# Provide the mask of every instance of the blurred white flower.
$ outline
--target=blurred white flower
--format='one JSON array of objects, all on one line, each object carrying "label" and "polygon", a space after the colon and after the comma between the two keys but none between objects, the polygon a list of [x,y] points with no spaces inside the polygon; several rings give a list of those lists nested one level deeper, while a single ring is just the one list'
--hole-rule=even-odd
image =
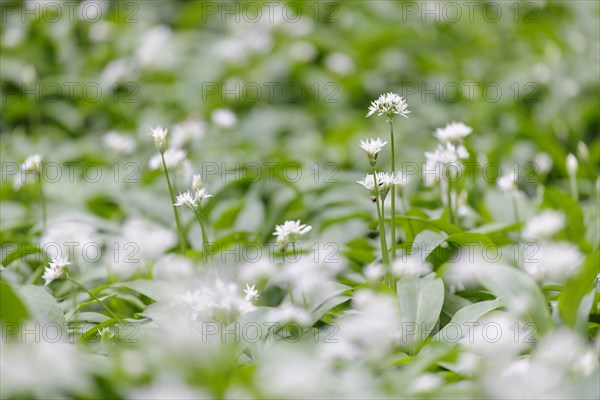
[{"label": "blurred white flower", "polygon": [[206,128],[204,122],[199,120],[189,119],[173,126],[172,133],[172,138],[171,143],[174,147],[178,148],[182,148],[184,147],[193,141],[201,139],[205,132]]},{"label": "blurred white flower", "polygon": [[569,153],[566,159],[566,168],[569,175],[574,176],[577,174],[578,166],[578,161],[576,157],[571,153]]},{"label": "blurred white flower", "polygon": [[395,115],[400,115],[406,118],[408,118],[407,114],[411,112],[407,110],[408,106],[404,98],[395,93],[391,93],[382,94],[377,100],[373,101],[369,107],[367,117],[377,113],[378,116],[384,115],[390,119]]},{"label": "blurred white flower", "polygon": [[340,75],[348,75],[352,73],[355,69],[354,63],[350,57],[345,54],[339,52],[335,52],[325,57],[324,63],[327,68],[331,71]]},{"label": "blurred white flower", "polygon": [[129,155],[135,150],[136,146],[136,141],[132,137],[114,131],[110,131],[103,136],[103,145],[107,148],[117,153],[125,155]]},{"label": "blurred white flower", "polygon": [[212,112],[211,117],[213,124],[220,128],[226,129],[235,126],[237,122],[237,118],[235,114],[231,111],[227,109],[217,109]]},{"label": "blurred white flower", "polygon": [[529,244],[535,246],[533,254],[530,251],[523,261],[524,268],[537,282],[552,283],[562,283],[565,279],[569,277],[582,260],[583,256],[578,247],[570,243],[564,242],[553,242],[544,241],[536,243]]},{"label": "blurred white flower", "polygon": [[423,262],[421,255],[416,254],[414,255],[403,255],[396,259],[392,265],[392,272],[396,277],[403,278],[410,278],[424,276],[431,272],[432,268],[430,264],[426,262]]},{"label": "blurred white flower", "polygon": [[20,173],[15,174],[13,181],[13,186],[15,190],[19,189],[24,185],[26,181],[26,177],[28,172],[34,173],[36,176],[36,181],[41,178],[40,176],[42,172],[42,156],[39,154],[34,154],[29,156],[28,156],[22,164]]},{"label": "blurred white flower", "polygon": [[577,152],[579,157],[584,161],[588,161],[589,159],[589,150],[587,146],[584,142],[580,141],[577,145]]},{"label": "blurred white flower", "polygon": [[434,135],[440,142],[444,143],[448,142],[455,143],[459,143],[467,136],[472,133],[472,128],[468,126],[461,122],[451,122],[443,128],[437,128]]},{"label": "blurred white flower", "polygon": [[255,284],[250,287],[247,283],[246,285],[246,289],[244,289],[245,296],[245,300],[251,302],[259,298],[258,290],[256,289],[255,288]]},{"label": "blurred white flower", "polygon": [[383,265],[379,264],[369,264],[363,269],[363,273],[368,281],[372,282],[376,282],[380,280],[384,276],[385,272]]},{"label": "blurred white flower", "polygon": [[546,210],[537,215],[530,218],[523,229],[523,238],[527,240],[542,239],[550,238],[565,227],[565,215],[561,212],[550,210]]},{"label": "blurred white flower", "polygon": [[58,279],[62,279],[66,277],[66,273],[65,268],[72,263],[65,258],[52,258],[49,264],[45,269],[42,277],[45,281],[45,286],[47,286],[53,281]]},{"label": "blurred white flower", "polygon": [[102,242],[94,225],[94,220],[82,215],[69,215],[69,216],[50,220],[45,230],[40,239],[40,243],[49,258],[67,258],[74,262],[79,266],[87,260],[81,249],[86,248],[101,248]]},{"label": "blurred white flower", "polygon": [[171,29],[165,25],[158,25],[144,33],[138,46],[135,55],[136,59],[141,66],[161,69],[171,66],[175,57],[173,56],[174,42],[174,38]]},{"label": "blurred white flower", "polygon": [[553,161],[551,157],[546,153],[541,152],[536,154],[533,161],[538,170],[541,174],[548,174],[552,168],[553,164]]},{"label": "blurred white flower", "polygon": [[[164,159],[167,169],[172,170],[181,168],[185,166],[186,157],[187,153],[183,150],[172,147],[165,151],[163,155]],[[161,154],[155,154],[150,160],[148,165],[150,169],[155,170],[163,168]]]},{"label": "blurred white flower", "polygon": [[283,325],[290,323],[296,323],[303,326],[309,324],[311,320],[310,315],[307,311],[303,309],[290,304],[285,303],[280,305],[269,312],[266,317],[266,320],[271,323],[278,323]]},{"label": "blurred white flower", "polygon": [[513,174],[509,173],[500,177],[497,181],[497,186],[499,190],[505,193],[515,193],[517,190],[517,186],[515,178],[515,174]]},{"label": "blurred white flower", "polygon": [[153,138],[157,151],[162,154],[166,151],[168,146],[167,139],[168,130],[159,126],[155,126],[157,127],[152,128],[150,134]]}]

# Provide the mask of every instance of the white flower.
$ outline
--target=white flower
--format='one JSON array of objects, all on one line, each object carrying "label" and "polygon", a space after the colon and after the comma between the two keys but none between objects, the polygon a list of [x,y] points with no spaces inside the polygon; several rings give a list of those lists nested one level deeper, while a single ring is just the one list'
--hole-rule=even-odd
[{"label": "white flower", "polygon": [[395,276],[403,278],[410,277],[415,277],[424,276],[431,272],[432,268],[430,264],[422,261],[421,255],[412,255],[408,256],[404,255],[395,261],[392,266],[392,271]]},{"label": "white flower", "polygon": [[192,196],[191,192],[187,191],[176,196],[176,201],[175,206],[186,206],[195,212],[200,208],[202,200],[213,196],[208,194],[205,188],[200,189],[195,191],[194,195]]},{"label": "white flower", "polygon": [[510,173],[500,177],[497,181],[497,186],[500,190],[501,191],[505,193],[509,193],[516,192],[517,190],[515,175]]},{"label": "white flower", "polygon": [[63,258],[56,257],[58,258],[52,258],[50,262],[48,267],[45,268],[44,273],[42,277],[45,281],[45,286],[47,286],[53,281],[58,279],[62,279],[66,277],[66,273],[65,268],[72,263]]},{"label": "white flower", "polygon": [[589,160],[589,150],[587,146],[584,142],[580,141],[577,146],[577,152],[580,158],[585,161]]},{"label": "white flower", "polygon": [[408,106],[404,98],[394,93],[390,93],[382,94],[377,100],[373,101],[369,107],[367,117],[377,113],[378,116],[384,115],[391,119],[395,114],[408,118],[407,114],[411,112],[407,110]]},{"label": "white flower", "polygon": [[162,154],[166,151],[168,146],[167,142],[167,138],[168,130],[159,126],[152,128],[150,134],[154,140],[155,146],[158,152]]},{"label": "white flower", "polygon": [[[184,165],[186,160],[186,152],[183,150],[175,148],[170,148],[167,150],[162,155],[163,156],[168,170],[176,169]],[[157,154],[151,158],[148,165],[151,169],[155,170],[163,168],[162,159],[161,154]]]},{"label": "white flower", "polygon": [[192,189],[196,191],[196,190],[200,190],[203,186],[202,178],[201,175],[194,174],[192,178]]},{"label": "white flower", "polygon": [[212,114],[211,117],[213,124],[221,128],[230,128],[234,126],[237,122],[237,118],[235,114],[231,111],[227,109],[215,109]]},{"label": "white flower", "polygon": [[530,240],[544,238],[550,238],[565,227],[565,216],[563,213],[551,210],[547,210],[529,219],[526,224],[523,230],[523,239]]},{"label": "white flower", "polygon": [[114,131],[110,131],[104,135],[103,140],[103,145],[107,148],[117,153],[126,155],[130,154],[134,151],[136,147],[136,143],[134,139],[126,135],[124,135]]},{"label": "white flower", "polygon": [[[402,175],[394,175],[393,173],[377,172],[377,182],[379,191],[384,192],[388,191],[393,185],[404,185],[407,183],[407,179]],[[374,190],[374,179],[373,174],[368,174],[361,180],[356,182],[360,184],[364,187],[372,191]]]},{"label": "white flower", "polygon": [[245,296],[245,300],[250,302],[259,298],[258,289],[255,289],[255,284],[250,287],[247,283],[246,285],[246,289],[244,290]]},{"label": "white flower", "polygon": [[25,171],[32,172],[41,173],[41,166],[42,158],[40,154],[35,154],[27,157],[25,161],[22,165],[22,169]]},{"label": "white flower", "polygon": [[186,191],[188,192],[180,193],[176,198],[176,202],[173,204],[176,206],[186,206],[195,211],[197,210],[197,205],[194,196],[189,192],[191,191]]},{"label": "white flower", "polygon": [[455,143],[460,142],[467,136],[472,133],[472,128],[468,126],[461,122],[451,122],[443,128],[437,128],[434,135],[439,141],[444,143],[449,142]]},{"label": "white flower", "polygon": [[438,144],[434,152],[425,152],[425,156],[429,162],[430,161],[444,165],[457,162],[462,159],[465,159],[469,157],[469,154],[465,147],[461,144],[456,145],[452,143],[448,142],[444,144]]},{"label": "white flower", "polygon": [[360,147],[365,150],[368,156],[370,164],[373,168],[376,165],[377,155],[383,148],[388,142],[383,141],[379,138],[376,139],[370,139],[366,141],[360,141]]},{"label": "white flower", "polygon": [[306,325],[311,321],[310,315],[307,311],[301,308],[288,304],[283,304],[274,309],[267,314],[267,320],[270,322],[277,322],[283,324],[294,322],[302,325]]},{"label": "white flower", "polygon": [[285,221],[283,225],[277,225],[273,234],[273,235],[277,236],[277,242],[281,249],[284,249],[287,245],[295,243],[298,239],[298,237],[307,233],[312,229],[312,226],[301,224],[300,220],[293,221],[289,220]]},{"label": "white flower", "polygon": [[534,159],[534,163],[540,173],[545,174],[549,173],[552,168],[553,164],[553,161],[551,157],[546,153],[540,152],[535,155]]},{"label": "white flower", "polygon": [[576,157],[571,153],[569,153],[566,159],[566,167],[569,174],[569,175],[574,176],[576,175],[578,168],[578,162]]},{"label": "white flower", "polygon": [[182,122],[174,126],[172,132],[172,144],[174,147],[181,148],[185,146],[194,140],[198,140],[204,135],[205,131],[205,125],[202,121],[190,119]]},{"label": "white flower", "polygon": [[528,251],[527,255],[523,261],[524,269],[535,279],[539,282],[550,283],[562,283],[574,270],[580,263],[583,257],[577,246],[570,243],[562,242],[542,242],[529,244],[533,250]]}]

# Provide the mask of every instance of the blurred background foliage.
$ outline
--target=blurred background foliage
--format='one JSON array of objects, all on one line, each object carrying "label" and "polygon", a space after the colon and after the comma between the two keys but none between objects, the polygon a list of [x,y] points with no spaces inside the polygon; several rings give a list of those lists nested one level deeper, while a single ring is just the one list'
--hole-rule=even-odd
[{"label": "blurred background foliage", "polygon": [[[100,216],[118,219],[137,211],[167,222],[171,216],[166,209],[156,210],[156,197],[168,202],[161,178],[146,165],[154,150],[146,132],[158,123],[167,126],[192,118],[209,122],[203,139],[188,146],[188,156],[197,172],[207,172],[203,163],[218,163],[218,175],[204,174],[210,191],[225,191],[218,202],[209,206],[217,227],[230,228],[239,212],[244,216],[243,229],[253,230],[266,215],[272,225],[282,217],[341,218],[344,203],[353,211],[359,203],[367,213],[371,208],[360,187],[354,183],[368,167],[357,145],[359,138],[387,136],[387,126],[381,118],[365,118],[368,104],[383,92],[394,91],[407,97],[411,117],[396,122],[398,162],[424,162],[423,152],[434,148],[433,129],[460,119],[475,129],[468,141],[472,162],[497,163],[505,168],[516,162],[523,173],[539,151],[549,154],[555,163],[548,175],[532,174],[537,183],[550,182],[567,189],[565,158],[581,142],[588,144],[589,160],[580,159],[581,197],[590,201],[600,158],[599,123],[599,4],[594,1],[547,1],[470,3],[369,1],[329,2],[278,2],[126,1],[42,2],[2,2],[0,81],[2,85],[2,161],[19,162],[34,151],[57,163],[92,162],[105,167],[103,179],[112,174],[118,178],[73,185],[63,179],[47,188],[55,211],[85,207]],[[278,180],[269,179],[263,165],[258,191],[251,179],[238,179],[228,187],[222,173],[252,163],[276,162]],[[101,147],[104,133],[115,130],[132,136],[138,142],[138,151],[126,157]],[[15,193],[3,171],[2,198],[16,220],[26,213],[14,202],[28,203],[31,192]],[[406,190],[411,203],[427,207],[435,197],[414,180]],[[223,108],[232,110],[238,119],[236,125],[227,129],[210,122],[214,111]],[[126,174],[145,186],[156,185],[157,193],[150,198],[139,193],[139,185],[123,183]],[[292,161],[302,174],[296,185],[288,185],[290,173],[283,168]],[[471,190],[469,202],[482,203],[481,191]],[[242,213],[241,195],[255,207]],[[256,236],[267,239],[270,226]],[[382,154],[382,165],[389,165],[389,155]],[[181,178],[177,184],[181,190],[189,184]],[[535,194],[537,184],[522,189]]]}]

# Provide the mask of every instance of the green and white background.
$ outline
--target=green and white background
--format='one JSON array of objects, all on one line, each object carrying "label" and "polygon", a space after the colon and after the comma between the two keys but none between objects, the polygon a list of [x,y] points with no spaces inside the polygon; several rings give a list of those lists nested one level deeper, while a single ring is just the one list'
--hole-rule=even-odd
[{"label": "green and white background", "polygon": [[[2,1],[0,33],[2,95],[0,129],[1,180],[0,184],[1,298],[0,397],[12,399],[97,398],[358,398],[596,398],[600,395],[599,350],[600,134],[600,7],[597,1],[487,1],[483,2],[319,1]],[[398,93],[408,104],[409,118],[393,117],[396,171],[408,180],[396,190],[396,259],[385,263],[377,211],[370,192],[356,182],[372,171],[359,141],[377,137],[391,142],[385,116],[366,117],[370,103],[386,92]],[[446,181],[426,185],[425,154],[436,149],[435,130],[457,120],[473,128],[463,143],[469,155],[452,185],[449,208]],[[184,242],[180,240],[164,171],[150,131],[158,125],[168,129],[170,181],[175,195],[192,189],[192,175],[199,174],[210,197],[201,202],[207,236],[191,210],[177,206]],[[291,219],[313,227],[282,255],[276,243],[275,227]],[[43,276],[53,257],[69,259],[68,274],[47,284]],[[377,171],[391,172],[391,143],[378,154]],[[384,203],[386,244],[392,254],[390,194]],[[516,183],[512,191],[497,182],[504,175]],[[37,153],[41,164],[23,163]]]}]

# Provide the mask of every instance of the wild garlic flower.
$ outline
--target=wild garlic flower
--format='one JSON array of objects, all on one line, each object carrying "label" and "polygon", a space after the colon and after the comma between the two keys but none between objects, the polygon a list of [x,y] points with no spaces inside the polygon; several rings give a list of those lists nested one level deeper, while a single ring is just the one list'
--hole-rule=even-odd
[{"label": "wild garlic flower", "polygon": [[195,191],[193,196],[190,191],[178,194],[176,198],[175,206],[185,206],[191,209],[192,211],[197,212],[201,205],[202,200],[213,196],[207,193],[205,187]]},{"label": "wild garlic flower", "polygon": [[407,110],[408,106],[404,98],[395,93],[391,93],[382,94],[377,100],[373,101],[369,107],[367,117],[377,113],[378,116],[384,115],[390,119],[395,115],[400,115],[406,118],[408,118],[407,114],[411,112]]},{"label": "wild garlic flower", "polygon": [[537,215],[530,218],[523,229],[523,238],[527,240],[544,239],[549,239],[565,227],[565,223],[566,219],[564,214],[562,212],[551,210],[546,210]]},{"label": "wild garlic flower", "polygon": [[366,141],[360,141],[360,147],[365,150],[368,156],[370,164],[373,168],[375,166],[378,154],[388,142],[383,141],[379,138],[375,139],[369,139]]},{"label": "wild garlic flower", "polygon": [[[377,181],[378,187],[380,192],[384,192],[390,189],[394,185],[402,185],[406,184],[406,179],[401,175],[395,175],[392,173],[381,172],[377,172]],[[367,189],[374,192],[375,187],[373,174],[368,174],[361,180],[356,182],[360,184]]]},{"label": "wild garlic flower", "polygon": [[21,166],[21,173],[15,175],[13,181],[13,186],[15,190],[19,189],[25,184],[26,180],[26,172],[34,172],[38,180],[42,172],[42,156],[39,154],[34,154],[27,157]]},{"label": "wild garlic flower", "polygon": [[293,221],[289,220],[280,225],[277,225],[273,234],[275,236],[277,236],[277,242],[279,246],[280,250],[284,250],[289,244],[293,244],[298,241],[299,236],[303,235],[309,232],[312,228],[312,226],[304,224],[301,224],[300,220]]},{"label": "wild garlic flower", "polygon": [[192,178],[192,189],[195,191],[202,189],[203,185],[203,183],[201,175],[194,174]]},{"label": "wild garlic flower", "polygon": [[569,175],[574,176],[577,174],[578,166],[578,161],[576,157],[571,153],[569,153],[566,159],[566,168]]},{"label": "wild garlic flower", "polygon": [[505,193],[515,193],[518,189],[515,175],[510,173],[500,177],[497,182],[497,186],[500,190],[501,191]]},{"label": "wild garlic flower", "polygon": [[255,284],[250,287],[247,283],[246,285],[246,289],[244,290],[245,296],[245,300],[250,302],[255,300],[259,298],[258,290],[256,289],[255,288]]},{"label": "wild garlic flower", "polygon": [[110,131],[103,136],[102,142],[105,147],[117,153],[125,155],[129,155],[134,151],[136,147],[136,143],[133,138],[123,134],[114,131]]},{"label": "wild garlic flower", "polygon": [[541,152],[536,154],[533,161],[538,170],[541,174],[545,174],[549,173],[552,168],[553,164],[553,161],[551,157],[546,153]]},{"label": "wild garlic flower", "polygon": [[52,258],[49,264],[45,269],[42,277],[45,281],[45,286],[47,286],[53,281],[59,279],[64,279],[66,276],[66,272],[65,268],[72,263],[63,258],[58,257],[56,258]]},{"label": "wild garlic flower", "polygon": [[34,154],[29,156],[28,156],[25,161],[22,165],[22,169],[25,171],[30,172],[41,173],[42,168],[41,164],[42,162],[42,158],[40,154]]},{"label": "wild garlic flower", "polygon": [[211,115],[211,119],[213,124],[220,128],[226,129],[231,128],[237,124],[237,118],[235,114],[231,110],[227,109],[215,109]]},{"label": "wild garlic flower", "polygon": [[167,136],[168,130],[158,126],[151,129],[150,135],[153,137],[156,149],[160,154],[164,154],[168,147],[167,140]]},{"label": "wild garlic flower", "polygon": [[206,126],[204,122],[199,120],[189,119],[173,126],[172,133],[172,139],[171,144],[175,147],[180,148],[184,147],[193,141],[201,138],[204,134],[206,130]]},{"label": "wild garlic flower", "polygon": [[449,142],[452,143],[460,143],[467,136],[471,134],[472,128],[468,126],[461,122],[451,122],[443,128],[437,128],[434,135],[440,142],[445,143]]},{"label": "wild garlic flower", "polygon": [[172,170],[176,169],[180,167],[185,166],[186,157],[187,155],[185,151],[177,148],[169,148],[168,150],[161,154],[157,154],[151,158],[148,165],[153,170],[155,170],[163,168],[162,163],[162,157],[164,157],[165,162],[167,169]]}]

